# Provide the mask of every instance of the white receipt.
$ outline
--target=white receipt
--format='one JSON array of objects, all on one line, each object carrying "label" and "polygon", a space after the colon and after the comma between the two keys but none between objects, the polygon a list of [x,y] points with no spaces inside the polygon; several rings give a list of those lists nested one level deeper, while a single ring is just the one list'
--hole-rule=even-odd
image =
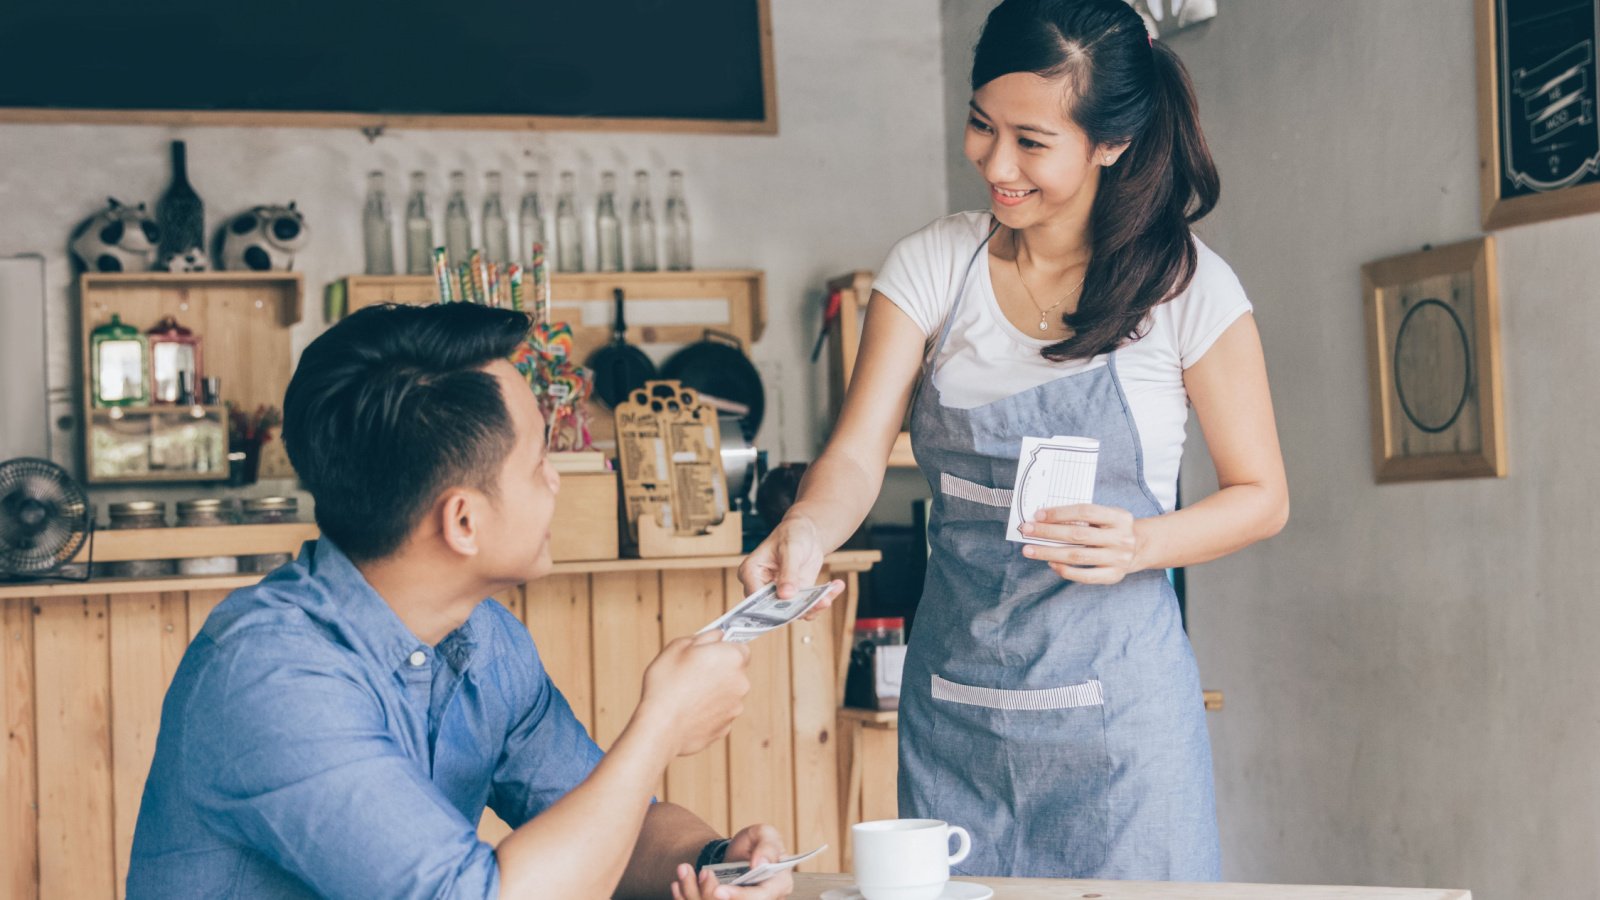
[{"label": "white receipt", "polygon": [[1050,438],[1024,437],[1019,457],[1006,537],[1013,542],[1059,546],[1063,543],[1021,535],[1020,525],[1034,521],[1039,511],[1063,506],[1093,503],[1100,440],[1086,437],[1057,436]]}]

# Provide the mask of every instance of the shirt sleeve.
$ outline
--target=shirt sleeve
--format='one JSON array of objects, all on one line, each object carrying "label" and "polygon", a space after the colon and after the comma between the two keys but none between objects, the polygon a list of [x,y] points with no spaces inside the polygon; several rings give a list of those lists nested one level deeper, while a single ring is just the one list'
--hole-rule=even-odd
[{"label": "shirt sleeve", "polygon": [[1189,288],[1172,306],[1178,354],[1182,369],[1187,369],[1200,360],[1222,334],[1239,318],[1252,311],[1252,305],[1235,273],[1223,259],[1204,245],[1199,245],[1196,271]]},{"label": "shirt sleeve", "polygon": [[199,676],[187,709],[205,711],[202,717],[191,716],[181,744],[181,773],[199,815],[217,832],[255,850],[323,896],[337,898],[492,898],[498,895],[499,879],[493,848],[477,839],[476,830],[389,736],[384,711],[344,660],[309,643],[296,645],[297,653],[268,656],[245,636],[219,645]]},{"label": "shirt sleeve", "polygon": [[946,239],[952,223],[947,219],[941,219],[901,239],[890,251],[874,281],[873,289],[881,293],[908,315],[925,335],[931,337],[939,328],[950,304],[949,277],[951,250]]},{"label": "shirt sleeve", "polygon": [[524,669],[524,675],[530,679],[521,693],[526,699],[521,716],[516,719],[506,738],[503,753],[495,771],[488,805],[511,827],[519,827],[555,803],[587,778],[604,755],[572,712],[570,705],[543,668],[532,640],[525,628],[505,628],[514,646],[507,659],[532,660],[531,673]]}]

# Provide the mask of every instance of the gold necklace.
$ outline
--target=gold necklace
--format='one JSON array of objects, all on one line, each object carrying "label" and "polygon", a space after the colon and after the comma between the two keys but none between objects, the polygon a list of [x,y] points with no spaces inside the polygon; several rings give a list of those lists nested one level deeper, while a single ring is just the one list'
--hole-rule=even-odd
[{"label": "gold necklace", "polygon": [[1041,308],[1024,278],[1020,268],[1020,253],[1015,231],[1013,231],[1013,261],[1019,280],[1032,304],[1040,312],[1039,331],[1048,331],[1048,315],[1080,290],[1086,278],[1087,268],[1085,266],[1085,274],[1073,289],[1064,295],[1054,304],[1047,308]]}]

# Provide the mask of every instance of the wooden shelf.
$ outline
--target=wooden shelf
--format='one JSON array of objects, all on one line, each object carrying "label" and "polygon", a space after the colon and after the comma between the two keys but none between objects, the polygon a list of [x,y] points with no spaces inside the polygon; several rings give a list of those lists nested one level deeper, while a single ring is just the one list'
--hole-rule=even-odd
[{"label": "wooden shelf", "polygon": [[[209,406],[197,404],[167,404],[163,405],[137,406],[93,407],[90,414],[99,419],[118,419],[128,417],[150,417],[162,415],[185,415],[198,419],[211,415],[220,416],[225,415],[226,407],[222,405]],[[200,416],[192,415],[197,408],[204,413]]]},{"label": "wooden shelf", "polygon": [[[169,315],[202,339],[202,376],[221,378],[222,399],[245,410],[265,405],[281,407],[291,372],[291,327],[302,319],[303,275],[297,272],[217,272],[183,273],[148,272],[144,273],[83,273],[78,280],[81,360],[83,440],[87,481],[96,484],[219,480],[227,477],[226,470],[218,477],[197,477],[195,473],[142,475],[112,478],[94,477],[93,448],[87,423],[105,420],[105,408],[92,407],[90,332],[115,316],[143,332]],[[278,441],[267,444],[261,462],[262,478],[280,478],[292,475]]]},{"label": "wooden shelf", "polygon": [[892,468],[916,468],[917,466],[913,453],[910,433],[902,430],[897,437],[893,446],[887,465]]}]

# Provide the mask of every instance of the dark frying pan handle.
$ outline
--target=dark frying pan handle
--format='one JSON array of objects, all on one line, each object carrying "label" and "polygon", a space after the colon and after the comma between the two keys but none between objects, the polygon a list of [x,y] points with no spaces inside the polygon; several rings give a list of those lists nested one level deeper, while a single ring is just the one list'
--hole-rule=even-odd
[{"label": "dark frying pan handle", "polygon": [[615,288],[614,293],[615,306],[613,328],[613,343],[620,344],[625,342],[626,325],[624,316],[625,296],[623,288]]}]

